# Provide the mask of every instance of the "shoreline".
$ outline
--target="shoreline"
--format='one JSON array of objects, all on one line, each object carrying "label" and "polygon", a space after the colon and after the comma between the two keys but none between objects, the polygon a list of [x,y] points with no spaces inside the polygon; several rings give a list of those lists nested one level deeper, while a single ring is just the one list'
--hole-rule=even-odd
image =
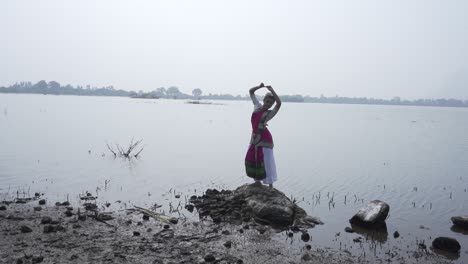
[{"label": "shoreline", "polygon": [[0,206],[4,206],[6,210],[0,210],[0,262],[13,263],[195,263],[358,263],[452,263],[446,259],[431,252],[397,252],[387,259],[373,258],[366,259],[361,256],[354,256],[348,250],[336,250],[329,248],[323,248],[311,241],[302,248],[287,247],[286,242],[278,240],[280,231],[267,226],[258,225],[254,223],[239,225],[224,223],[214,223],[209,219],[176,219],[168,223],[163,222],[155,218],[144,216],[140,211],[118,210],[107,212],[89,211],[81,204],[78,208],[66,205],[38,205],[38,198],[25,203],[15,203],[1,202]]}]

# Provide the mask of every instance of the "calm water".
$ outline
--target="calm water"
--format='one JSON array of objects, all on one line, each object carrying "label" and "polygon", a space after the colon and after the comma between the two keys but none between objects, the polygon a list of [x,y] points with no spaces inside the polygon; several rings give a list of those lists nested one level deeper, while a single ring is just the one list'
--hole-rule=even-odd
[{"label": "calm water", "polygon": [[[170,201],[168,191],[172,189],[185,195],[199,193],[208,187],[233,188],[250,181],[244,174],[243,161],[250,135],[250,115],[252,108],[251,102],[217,101],[223,105],[192,105],[180,100],[152,100],[121,98],[0,94],[0,198],[5,199],[26,193],[43,192],[53,201],[73,200],[86,191],[98,193],[100,202],[120,200],[143,206],[155,203],[166,205]],[[275,153],[279,178],[276,187],[296,199],[309,214],[320,217],[326,224],[311,230],[312,246],[339,248],[340,242],[353,247],[351,251],[358,255],[376,245],[370,242],[359,246],[351,242],[357,235],[343,232],[351,216],[365,203],[375,198],[390,203],[390,216],[387,223],[389,237],[380,240],[375,254],[383,254],[394,247],[416,249],[416,238],[430,244],[434,237],[443,235],[456,238],[463,245],[458,263],[468,262],[468,236],[451,230],[450,216],[468,214],[468,109],[446,108],[284,103],[281,111],[269,125],[275,141]],[[107,149],[106,142],[127,145],[132,138],[143,139],[144,149],[139,160],[128,161],[114,158]],[[397,229],[402,237],[396,240],[392,235]],[[299,239],[293,239],[293,245],[300,245]]]}]

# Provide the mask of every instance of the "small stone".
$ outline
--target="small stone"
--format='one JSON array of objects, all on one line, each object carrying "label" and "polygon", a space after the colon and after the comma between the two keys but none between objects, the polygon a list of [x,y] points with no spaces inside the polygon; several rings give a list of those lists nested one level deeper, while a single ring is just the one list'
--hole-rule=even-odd
[{"label": "small stone", "polygon": [[148,215],[144,214],[143,213],[143,217],[142,217],[144,221],[148,221],[150,218]]},{"label": "small stone", "polygon": [[215,224],[220,224],[222,220],[221,219],[220,217],[216,217],[212,219]]},{"label": "small stone", "polygon": [[49,217],[43,217],[41,220],[41,224],[50,224],[52,221],[53,220]]},{"label": "small stone", "polygon": [[5,210],[7,210],[6,206],[2,205],[1,207],[0,205],[0,211]]},{"label": "small stone", "polygon": [[287,236],[288,234],[288,237],[293,237],[294,235],[294,233],[292,232],[288,232]]},{"label": "small stone", "polygon": [[213,255],[209,254],[205,256],[204,259],[206,262],[214,262],[216,259]]},{"label": "small stone", "polygon": [[87,220],[86,219],[86,215],[81,214],[79,215],[78,216],[78,220],[83,221]]},{"label": "small stone", "polygon": [[70,217],[74,215],[73,214],[71,211],[66,211],[65,214],[66,217]]},{"label": "small stone", "polygon": [[185,206],[185,210],[186,208],[189,212],[193,212],[194,210],[194,205],[190,204],[188,204]]},{"label": "small stone", "polygon": [[228,241],[223,244],[226,248],[231,248],[232,244],[232,242],[230,241]]},{"label": "small stone", "polygon": [[310,235],[306,232],[304,232],[301,236],[302,241],[307,242],[310,240]]},{"label": "small stone", "polygon": [[231,233],[231,232],[227,230],[223,230],[222,233],[224,235],[230,235]]},{"label": "small stone", "polygon": [[61,206],[68,206],[71,204],[67,201],[63,202],[62,201]]},{"label": "small stone", "polygon": [[236,264],[243,264],[244,263],[243,260],[239,259],[236,261]]},{"label": "small stone", "polygon": [[461,247],[458,241],[455,239],[447,237],[436,237],[432,243],[433,248],[456,253],[460,251]]},{"label": "small stone", "polygon": [[72,228],[77,229],[77,228],[81,228],[81,225],[75,223],[75,224],[72,225]]},{"label": "small stone", "polygon": [[142,226],[144,224],[140,221],[138,221],[137,224],[137,226]]},{"label": "small stone", "polygon": [[163,226],[164,229],[169,229],[170,227],[170,226],[166,224],[166,225]]},{"label": "small stone", "polygon": [[310,253],[307,252],[303,254],[301,258],[303,261],[308,261],[312,260],[312,255],[311,257]]},{"label": "small stone", "polygon": [[345,232],[350,233],[354,233],[355,231],[350,227],[346,227],[344,230]]},{"label": "small stone", "polygon": [[73,207],[70,206],[65,209],[68,211],[73,211]]},{"label": "small stone", "polygon": [[398,231],[395,231],[393,235],[395,237],[393,238],[398,238],[400,235]]},{"label": "small stone", "polygon": [[40,193],[36,192],[35,195],[35,197],[39,197],[40,195]]},{"label": "small stone", "polygon": [[145,231],[148,232],[152,232],[152,228],[149,228]]},{"label": "small stone", "polygon": [[56,206],[60,206],[62,204],[60,202],[56,202],[55,204]]},{"label": "small stone", "polygon": [[238,232],[240,233],[244,233],[244,230],[243,229],[239,229]]},{"label": "small stone", "polygon": [[242,228],[246,229],[250,229],[250,226],[248,225],[244,225],[244,227]]},{"label": "small stone", "polygon": [[38,204],[41,205],[45,205],[46,204],[46,200],[44,199],[42,199],[38,201]]},{"label": "small stone", "polygon": [[312,248],[310,244],[306,244],[306,248],[307,250],[311,250],[311,248]]},{"label": "small stone", "polygon": [[177,198],[177,199],[181,197],[181,195],[177,194],[176,193],[175,198]]},{"label": "small stone", "polygon": [[41,211],[42,209],[42,207],[38,207],[40,206],[32,208],[35,210],[33,211]]},{"label": "small stone", "polygon": [[36,256],[38,257],[33,257],[32,259],[32,263],[39,263],[43,262],[44,258],[43,256]]},{"label": "small stone", "polygon": [[23,264],[24,263],[22,259],[17,259],[16,264]]},{"label": "small stone", "polygon": [[133,231],[133,236],[140,236],[140,232],[136,231]]},{"label": "small stone", "polygon": [[358,238],[355,238],[354,237],[353,242],[357,243],[361,243],[362,241],[361,242],[361,237],[356,237]]},{"label": "small stone", "polygon": [[27,233],[32,232],[32,229],[29,227],[24,225],[20,227],[21,232],[23,233]]}]

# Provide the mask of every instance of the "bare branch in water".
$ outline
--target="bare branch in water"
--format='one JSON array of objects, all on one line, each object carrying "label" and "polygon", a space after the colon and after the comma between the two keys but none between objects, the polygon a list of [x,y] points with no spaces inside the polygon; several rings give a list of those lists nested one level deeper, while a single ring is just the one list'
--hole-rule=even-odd
[{"label": "bare branch in water", "polygon": [[128,158],[134,157],[137,158],[142,151],[143,151],[144,147],[137,151],[137,153],[133,155],[131,153],[138,148],[140,144],[142,141],[142,139],[135,142],[134,141],[133,137],[129,145],[126,149],[126,150],[118,144],[117,143],[115,144],[117,151],[114,150],[110,145],[106,143],[109,150],[110,151],[116,156]]}]

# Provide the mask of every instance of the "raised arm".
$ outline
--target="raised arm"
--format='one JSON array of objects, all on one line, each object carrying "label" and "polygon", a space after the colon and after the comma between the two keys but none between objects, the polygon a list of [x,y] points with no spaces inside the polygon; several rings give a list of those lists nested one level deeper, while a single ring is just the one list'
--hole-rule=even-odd
[{"label": "raised arm", "polygon": [[263,87],[265,87],[263,83],[260,84],[260,85],[253,87],[249,90],[249,93],[251,97],[254,95],[255,91]]},{"label": "raised arm", "polygon": [[274,110],[276,110],[276,112],[280,109],[281,105],[281,103],[282,103],[280,98],[275,91],[271,86],[266,86],[267,89],[272,93],[275,100],[275,105]]}]

